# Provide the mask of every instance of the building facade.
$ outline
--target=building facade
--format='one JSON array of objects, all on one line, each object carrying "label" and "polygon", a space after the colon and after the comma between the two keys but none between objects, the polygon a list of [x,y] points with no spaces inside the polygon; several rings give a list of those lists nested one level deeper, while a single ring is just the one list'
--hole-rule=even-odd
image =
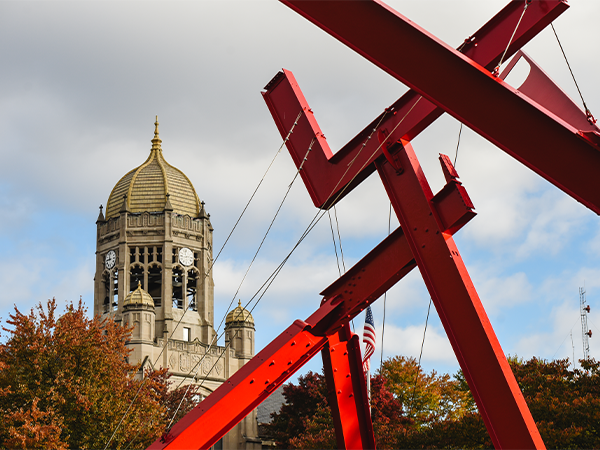
[{"label": "building facade", "polygon": [[[97,241],[94,298],[94,313],[132,327],[130,363],[140,365],[141,369],[167,367],[175,386],[197,382],[202,398],[210,394],[254,355],[254,321],[250,313],[239,305],[228,314],[225,327],[226,346],[218,346],[214,320],[214,284],[212,274],[212,226],[204,202],[200,202],[193,185],[184,173],[167,163],[163,156],[157,120],[150,154],[144,163],[123,176],[110,193],[104,214],[102,206],[97,221]],[[261,448],[257,436],[256,413],[252,412],[218,444],[224,448]]]}]

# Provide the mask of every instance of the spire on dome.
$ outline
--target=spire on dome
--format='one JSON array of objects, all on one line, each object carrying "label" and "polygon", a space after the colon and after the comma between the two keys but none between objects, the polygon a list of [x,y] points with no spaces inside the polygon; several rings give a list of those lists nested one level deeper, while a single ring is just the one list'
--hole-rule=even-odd
[{"label": "spire on dome", "polygon": [[170,195],[168,192],[166,195],[166,200],[164,208],[164,211],[173,211],[173,208],[171,204],[170,199],[169,200]]},{"label": "spire on dome", "polygon": [[201,219],[208,219],[209,217],[205,209],[205,202],[203,201],[201,201],[201,208],[198,217]]},{"label": "spire on dome", "polygon": [[123,197],[123,202],[121,208],[119,212],[121,213],[125,213],[129,212],[129,210],[127,200],[127,194],[124,194]]},{"label": "spire on dome", "polygon": [[152,144],[152,150],[160,150],[162,151],[161,145],[162,141],[159,137],[159,133],[158,126],[159,124],[157,116],[156,117],[155,125],[154,138],[151,140]]},{"label": "spire on dome", "polygon": [[105,221],[105,218],[103,212],[103,207],[104,206],[100,205],[99,210],[100,210],[96,223],[100,223]]}]

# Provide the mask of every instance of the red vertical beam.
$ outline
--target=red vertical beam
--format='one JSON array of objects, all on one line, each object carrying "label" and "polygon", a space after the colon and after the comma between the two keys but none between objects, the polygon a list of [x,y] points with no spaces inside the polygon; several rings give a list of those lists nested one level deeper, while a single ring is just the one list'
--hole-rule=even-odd
[{"label": "red vertical beam", "polygon": [[358,336],[350,332],[348,324],[345,324],[339,332],[331,336],[328,343],[322,351],[323,364],[329,393],[329,402],[336,430],[337,445],[338,449],[375,449],[375,441],[369,408],[369,403],[364,375]]},{"label": "red vertical beam", "polygon": [[541,449],[545,447],[525,401],[499,343],[452,237],[441,228],[436,209],[432,205],[432,193],[410,144],[405,140],[394,155],[399,164],[394,168],[387,161],[377,160],[376,166],[405,234],[410,247],[479,409],[495,448],[514,449]]}]

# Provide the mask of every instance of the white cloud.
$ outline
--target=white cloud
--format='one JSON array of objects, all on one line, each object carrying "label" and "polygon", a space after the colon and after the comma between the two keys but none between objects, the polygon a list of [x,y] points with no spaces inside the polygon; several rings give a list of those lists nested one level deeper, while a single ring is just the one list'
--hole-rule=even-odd
[{"label": "white cloud", "polygon": [[[0,56],[4,64],[0,77],[0,119],[3,235],[0,264],[2,318],[15,301],[27,306],[51,296],[76,300],[79,294],[91,302],[96,210],[122,175],[145,160],[152,136],[154,116],[158,114],[166,159],[189,176],[212,216],[216,247],[223,241],[282,140],[258,92],[282,66],[294,72],[334,152],[342,146],[406,89],[398,82],[278,2],[203,2],[3,2],[0,23]],[[536,317],[542,334],[556,325],[546,311],[536,314],[530,296],[549,311],[568,299],[584,279],[591,292],[600,279],[594,252],[600,245],[584,232],[597,218],[555,191],[536,175],[469,130],[463,129],[457,169],[480,214],[460,232],[461,246],[468,247],[471,270],[483,300],[493,315]],[[319,302],[318,292],[338,277],[326,216],[295,254],[257,310],[257,317],[264,317],[256,332],[264,345],[295,318],[304,318]],[[217,299],[229,301],[295,170],[285,149],[215,269]],[[337,212],[348,265],[360,258],[387,233],[388,202],[376,175],[341,202]],[[392,7],[455,47],[505,5],[505,1],[434,2],[437,14],[431,14],[432,2],[392,1]],[[594,63],[582,42],[597,42],[599,3],[574,4],[555,24],[591,110],[599,116],[600,90],[596,89]],[[261,283],[287,252],[316,211],[299,179],[272,231],[272,235],[241,294],[246,296]],[[428,295],[416,270],[389,292],[387,307],[391,343],[415,355],[415,339],[420,339]],[[435,192],[444,184],[436,154],[442,152],[454,156],[459,124],[445,115],[415,140],[414,147]],[[529,53],[573,98],[577,96],[551,31],[546,30],[527,47]],[[509,320],[499,322],[499,333],[523,340],[526,351],[546,351],[543,340]],[[440,328],[433,325],[429,349],[429,330],[424,353],[440,363],[454,358]],[[16,256],[15,247],[25,248],[37,256],[31,265]],[[382,314],[381,300],[374,305],[377,314]],[[552,272],[545,278],[538,269]]]},{"label": "white cloud", "polygon": [[[418,359],[421,349],[424,325],[411,325],[404,327],[398,326],[394,324],[386,324],[384,342],[384,359],[389,356],[398,355],[405,355],[412,356]],[[427,329],[422,359],[424,363],[435,366],[438,365],[456,364],[457,362],[454,352],[446,335],[443,329],[429,326]],[[381,336],[381,328],[377,328],[377,336]]]},{"label": "white cloud", "polygon": [[488,315],[493,316],[512,307],[526,303],[532,300],[533,287],[529,281],[526,274],[522,272],[515,273],[505,276],[496,276],[496,271],[488,267],[483,273],[471,269],[479,295]]}]

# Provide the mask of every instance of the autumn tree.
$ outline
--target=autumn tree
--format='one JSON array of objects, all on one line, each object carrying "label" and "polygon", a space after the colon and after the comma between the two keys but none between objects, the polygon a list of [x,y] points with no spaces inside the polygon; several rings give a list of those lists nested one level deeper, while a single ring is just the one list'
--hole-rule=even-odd
[{"label": "autumn tree", "polygon": [[600,448],[600,363],[592,359],[579,361],[581,368],[572,368],[567,359],[550,361],[550,362],[534,358],[527,361],[512,361],[511,366],[544,442],[548,448]]},{"label": "autumn tree", "polygon": [[[398,356],[384,361],[381,372],[371,378],[371,401],[373,426],[378,448],[493,448],[492,443],[461,371],[451,377],[447,374],[425,373],[413,358]],[[593,359],[580,361],[580,368],[573,368],[567,360],[546,361],[535,358],[525,361],[516,357],[508,357],[511,367],[547,448],[600,448],[600,364]],[[283,389],[287,400],[280,412],[273,415],[273,426],[277,433],[280,448],[336,448],[334,427],[327,400],[327,387],[323,376],[310,373],[299,379],[298,385],[288,385]]]},{"label": "autumn tree", "polygon": [[426,373],[418,363],[416,359],[403,356],[396,356],[385,360],[382,364],[380,373],[387,381],[388,388],[403,406],[404,415],[413,419],[417,425],[428,425],[434,422],[458,419],[467,413],[475,410],[475,405],[469,392],[462,388],[461,381],[446,374],[439,374],[434,370],[430,373]]},{"label": "autumn tree", "polygon": [[[143,381],[134,375],[138,369],[127,362],[129,351],[125,344],[129,337],[130,329],[122,327],[111,320],[90,319],[82,303],[68,305],[64,314],[58,318],[56,302],[52,300],[44,307],[41,303],[26,316],[16,308],[3,329],[7,339],[0,347],[0,409],[3,419],[0,423],[0,446],[6,448],[43,448],[52,449],[75,448],[104,448],[114,434],[109,448],[144,448],[162,434],[168,415],[168,377],[165,370],[149,373]],[[116,427],[124,416],[122,424]]]},{"label": "autumn tree", "polygon": [[[284,386],[284,396],[286,400],[279,412],[272,414],[273,419],[267,430],[281,448],[314,449],[333,449],[337,448],[334,425],[329,406],[327,395],[327,384],[324,376],[309,371],[307,374],[299,377],[297,386],[291,383]],[[380,376],[374,376],[371,382],[371,413],[378,449],[393,448],[395,434],[403,427],[412,424],[411,420],[404,417],[402,413],[402,406],[386,386],[386,380]]]},{"label": "autumn tree", "polygon": [[280,448],[292,448],[291,440],[305,433],[307,428],[311,429],[311,435],[317,430],[316,424],[322,425],[318,429],[332,428],[333,424],[329,410],[329,404],[327,398],[327,386],[323,375],[310,371],[305,375],[300,375],[297,385],[290,383],[284,385],[283,392],[286,401],[281,407],[280,411],[272,415],[272,421],[268,427],[268,432]]},{"label": "autumn tree", "polygon": [[[516,357],[509,357],[509,362],[543,440],[547,448],[600,448],[600,364],[593,359],[580,361],[580,368],[573,368],[567,359],[548,361],[535,358],[525,361]],[[413,433],[397,441],[398,446],[408,448],[491,448],[492,444],[482,419],[477,411],[469,411],[461,417],[431,424],[419,432]],[[464,379],[459,371],[457,380],[465,385]]]}]

